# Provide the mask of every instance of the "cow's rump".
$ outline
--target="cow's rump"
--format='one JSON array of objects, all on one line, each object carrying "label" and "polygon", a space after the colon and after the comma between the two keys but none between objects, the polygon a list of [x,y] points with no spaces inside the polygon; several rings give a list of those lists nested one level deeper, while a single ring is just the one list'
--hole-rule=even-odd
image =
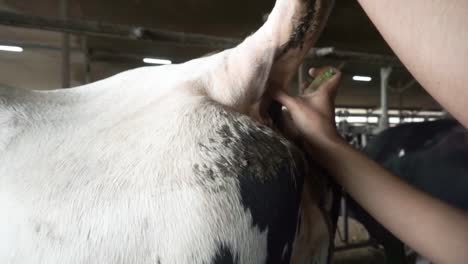
[{"label": "cow's rump", "polygon": [[329,233],[323,211],[317,208],[326,201],[318,171],[308,167],[300,150],[262,123],[268,124],[268,109],[273,104],[269,92],[273,89],[288,90],[289,83],[323,28],[334,1],[330,0],[278,0],[263,27],[236,47],[210,56],[177,65],[141,68],[125,72],[104,80],[72,89],[43,92],[14,90],[7,92],[0,90],[0,124],[4,129],[0,131],[0,209],[5,213],[0,215],[0,263],[276,263],[298,263],[325,262],[328,253]]},{"label": "cow's rump", "polygon": [[[293,250],[296,230],[299,224],[299,209],[306,166],[301,152],[286,140],[268,128],[259,124],[248,117],[229,110],[206,97],[186,95],[178,98],[178,104],[166,99],[144,111],[119,108],[119,118],[106,123],[113,111],[109,109],[95,115],[94,119],[86,118],[86,124],[71,112],[58,118],[44,119],[25,130],[10,143],[0,158],[0,208],[9,213],[0,220],[2,247],[0,251],[2,263],[159,263],[216,263],[215,259],[231,258],[243,263],[281,263],[288,260]],[[19,123],[25,123],[34,113],[23,111]]]}]

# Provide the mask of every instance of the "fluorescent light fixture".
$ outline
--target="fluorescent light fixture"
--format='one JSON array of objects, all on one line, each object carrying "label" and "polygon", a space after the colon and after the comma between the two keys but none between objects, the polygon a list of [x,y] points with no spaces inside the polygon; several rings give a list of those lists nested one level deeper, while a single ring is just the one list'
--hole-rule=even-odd
[{"label": "fluorescent light fixture", "polygon": [[356,81],[368,82],[372,81],[372,78],[368,76],[353,76],[353,80]]},{"label": "fluorescent light fixture", "polygon": [[149,58],[145,58],[144,57],[143,62],[150,64],[167,65],[172,64],[172,61],[163,59]]},{"label": "fluorescent light fixture", "polygon": [[379,122],[379,118],[377,117],[369,117],[368,119],[368,123],[374,123],[375,124]]},{"label": "fluorescent light fixture", "polygon": [[368,116],[370,117],[364,116],[347,116],[349,117],[343,116],[336,116],[335,120],[337,123],[343,121],[345,121],[351,124],[377,124],[379,119],[378,117]]},{"label": "fluorescent light fixture", "polygon": [[427,115],[438,116],[442,116],[445,114],[441,111],[422,111],[418,112],[419,115],[423,115],[424,117],[424,115],[429,116]]},{"label": "fluorescent light fixture", "polygon": [[347,117],[346,120],[348,123],[366,123],[367,121],[368,120],[364,117],[352,116],[353,117]]},{"label": "fluorescent light fixture", "polygon": [[347,117],[346,119],[348,123],[367,123],[368,121],[367,117],[361,116],[350,116],[352,117]]},{"label": "fluorescent light fixture", "polygon": [[366,109],[356,108],[336,108],[336,113],[344,112],[348,112],[349,114],[358,115],[366,115],[368,111]]},{"label": "fluorescent light fixture", "polygon": [[22,47],[14,46],[0,45],[0,51],[17,52],[23,52],[23,48]]},{"label": "fluorescent light fixture", "polygon": [[389,119],[389,123],[394,124],[399,124],[400,122],[400,118],[398,117],[390,117]]},{"label": "fluorescent light fixture", "polygon": [[394,115],[398,116],[400,113],[400,111],[396,110],[388,110],[388,114],[390,115]]},{"label": "fluorescent light fixture", "polygon": [[412,118],[404,118],[404,122],[411,123],[420,123],[425,121],[425,119],[421,117],[416,117]]}]

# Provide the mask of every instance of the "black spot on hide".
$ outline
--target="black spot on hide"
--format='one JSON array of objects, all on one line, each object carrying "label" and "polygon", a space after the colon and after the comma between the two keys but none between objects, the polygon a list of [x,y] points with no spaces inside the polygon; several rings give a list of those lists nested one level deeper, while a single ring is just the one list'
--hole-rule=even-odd
[{"label": "black spot on hide", "polygon": [[[230,180],[237,182],[242,204],[247,212],[252,215],[253,225],[263,231],[268,230],[267,263],[288,263],[291,255],[291,249],[283,256],[283,249],[288,244],[290,249],[295,237],[305,170],[304,156],[300,150],[270,129],[255,122],[249,118],[236,113],[223,112],[217,114],[219,118],[212,128],[217,135],[198,143],[201,156],[214,159],[205,167],[200,164],[193,165],[194,174],[200,175],[200,185],[208,189],[210,193],[224,191],[223,182]],[[228,153],[223,156],[219,153]]]},{"label": "black spot on hide", "polygon": [[212,262],[210,263],[215,264],[233,264],[238,263],[238,260],[234,258],[233,254],[230,249],[225,246],[221,246],[217,251],[215,256]]},{"label": "black spot on hide", "polygon": [[300,193],[294,181],[295,177],[286,165],[278,171],[272,180],[261,182],[253,175],[244,175],[240,180],[240,187],[242,200],[245,207],[251,212],[253,220],[253,224],[257,226],[262,230],[268,229],[268,252],[267,263],[281,263],[285,259],[285,263],[289,263],[291,252],[287,252],[283,259],[282,253],[285,246],[293,244],[297,225],[300,199]]}]

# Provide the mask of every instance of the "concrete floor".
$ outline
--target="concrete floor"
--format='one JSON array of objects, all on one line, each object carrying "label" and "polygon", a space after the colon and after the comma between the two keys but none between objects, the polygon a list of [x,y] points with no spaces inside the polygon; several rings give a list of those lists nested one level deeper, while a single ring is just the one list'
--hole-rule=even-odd
[{"label": "concrete floor", "polygon": [[[373,247],[363,247],[365,248],[354,249],[335,252],[333,264],[385,264],[385,255],[382,249],[377,248]],[[354,244],[364,242],[369,240],[369,235],[365,228],[361,224],[355,220],[350,218],[349,221],[349,233],[348,244]],[[343,236],[343,220],[341,217],[338,221],[338,230],[337,235],[335,239],[335,245],[338,247],[345,245],[341,239]]]},{"label": "concrete floor", "polygon": [[338,252],[335,253],[334,258],[332,263],[335,264],[383,264],[386,262],[385,255],[383,250],[370,247],[363,248],[350,250]]}]

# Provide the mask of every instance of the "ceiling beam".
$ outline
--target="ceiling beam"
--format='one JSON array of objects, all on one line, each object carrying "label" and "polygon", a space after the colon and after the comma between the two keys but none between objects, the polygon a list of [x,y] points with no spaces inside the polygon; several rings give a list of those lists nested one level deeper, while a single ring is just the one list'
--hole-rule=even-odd
[{"label": "ceiling beam", "polygon": [[320,58],[341,61],[350,61],[369,64],[383,66],[399,67],[403,67],[403,65],[399,59],[395,56],[391,55],[377,54],[367,53],[342,50],[335,49],[334,47],[326,47],[313,49],[308,53],[308,58]]},{"label": "ceiling beam", "polygon": [[[225,49],[234,47],[242,41],[240,39],[212,36],[208,35],[179,32],[133,26],[122,25],[89,21],[67,19],[50,18],[20,14],[6,11],[0,11],[0,25],[19,27],[83,35],[151,41],[186,47],[203,47],[215,49]],[[317,58],[339,61],[351,61],[383,66],[404,67],[397,56],[340,50],[330,47],[312,49],[307,58]]]},{"label": "ceiling beam", "polygon": [[175,45],[208,47],[218,49],[224,49],[234,47],[241,41],[236,39],[211,36],[207,35],[168,31],[164,30],[113,24],[90,21],[74,20],[67,20],[55,18],[47,18],[43,17],[26,15],[4,11],[0,11],[0,24],[10,26],[52,31],[68,33],[80,35],[101,36],[107,37],[154,41],[168,43]]}]

